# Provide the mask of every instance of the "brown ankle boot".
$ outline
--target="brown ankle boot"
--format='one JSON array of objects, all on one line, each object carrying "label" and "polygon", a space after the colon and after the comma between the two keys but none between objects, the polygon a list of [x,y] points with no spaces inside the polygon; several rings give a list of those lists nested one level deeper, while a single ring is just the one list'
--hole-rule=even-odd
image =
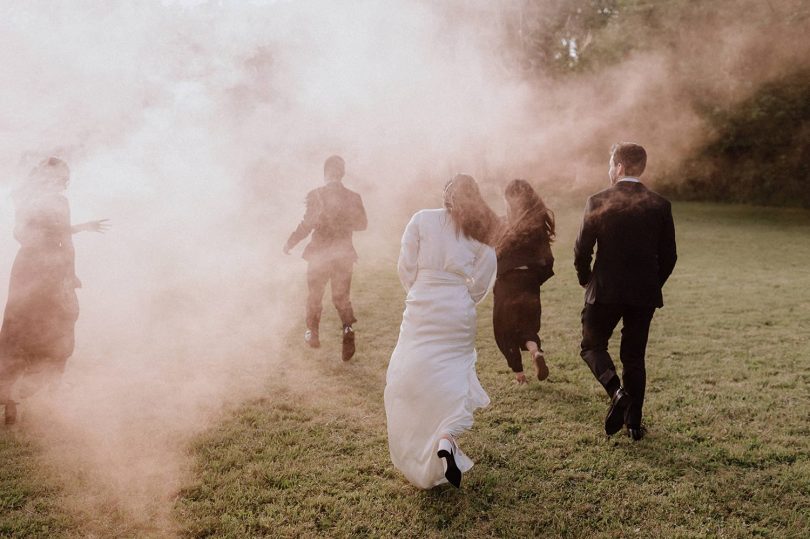
[{"label": "brown ankle boot", "polygon": [[16,423],[17,415],[17,409],[16,404],[13,400],[9,400],[4,403],[5,405],[5,417],[4,421],[7,426],[13,425]]}]

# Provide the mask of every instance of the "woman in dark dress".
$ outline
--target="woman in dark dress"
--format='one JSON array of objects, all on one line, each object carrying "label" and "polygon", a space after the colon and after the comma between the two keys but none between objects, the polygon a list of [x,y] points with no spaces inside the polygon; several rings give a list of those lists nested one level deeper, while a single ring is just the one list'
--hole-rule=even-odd
[{"label": "woman in dark dress", "polygon": [[540,286],[553,275],[553,258],[550,245],[554,238],[555,230],[554,215],[527,181],[518,178],[510,182],[505,189],[507,216],[496,251],[497,257],[497,277],[494,287],[494,302],[493,321],[496,343],[513,371],[519,384],[527,383],[523,368],[521,350],[529,351],[535,366],[538,379],[542,381],[548,377],[548,371],[543,354],[539,333],[541,322]]},{"label": "woman in dark dress", "polygon": [[8,298],[0,335],[0,403],[5,405],[5,424],[13,424],[16,420],[16,403],[12,400],[11,391],[15,383],[24,376],[27,387],[21,389],[21,396],[29,396],[51,377],[61,375],[74,347],[74,326],[80,312],[75,289],[82,285],[75,274],[72,234],[82,231],[105,232],[108,227],[105,219],[71,226],[69,203],[63,193],[69,182],[70,172],[66,162],[53,157],[44,161],[32,170],[25,182],[13,195],[16,210],[14,236],[21,245],[11,270]]}]

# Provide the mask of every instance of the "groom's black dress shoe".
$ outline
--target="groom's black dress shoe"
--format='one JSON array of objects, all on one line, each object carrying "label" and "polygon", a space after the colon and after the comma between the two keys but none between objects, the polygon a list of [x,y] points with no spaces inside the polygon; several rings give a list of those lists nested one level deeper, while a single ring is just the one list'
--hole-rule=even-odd
[{"label": "groom's black dress shoe", "polygon": [[442,448],[440,444],[440,448],[437,453],[438,457],[446,459],[446,470],[444,475],[448,482],[457,488],[460,488],[462,474],[455,461],[453,449]]},{"label": "groom's black dress shoe", "polygon": [[642,426],[637,427],[633,427],[627,426],[627,435],[635,441],[640,441],[646,434],[646,429]]},{"label": "groom's black dress shoe", "polygon": [[632,400],[631,396],[621,387],[614,393],[605,421],[605,431],[608,437],[620,431],[624,425],[624,415]]}]

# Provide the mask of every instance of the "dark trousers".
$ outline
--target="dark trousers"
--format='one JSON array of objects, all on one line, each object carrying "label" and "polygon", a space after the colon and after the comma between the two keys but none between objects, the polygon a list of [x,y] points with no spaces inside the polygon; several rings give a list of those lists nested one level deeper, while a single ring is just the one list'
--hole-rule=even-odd
[{"label": "dark trousers", "polygon": [[615,365],[608,351],[609,340],[619,321],[624,321],[621,332],[620,357],[623,368],[622,375],[622,384],[632,398],[632,404],[625,415],[625,423],[631,427],[640,427],[646,384],[645,356],[650,324],[655,310],[653,306],[637,306],[617,304],[597,304],[586,304],[582,312],[583,339],[581,345],[581,356],[588,365],[594,375],[607,391],[609,382],[617,375]]},{"label": "dark trousers", "polygon": [[506,359],[509,366],[514,372],[523,372],[521,350],[526,350],[526,343],[533,340],[540,349],[539,331],[541,324],[540,278],[535,272],[528,270],[514,270],[497,277],[494,287],[493,328],[497,346]]},{"label": "dark trousers", "polygon": [[331,282],[331,290],[332,300],[344,326],[356,323],[350,298],[350,293],[353,265],[353,260],[349,259],[310,260],[307,272],[308,293],[306,318],[307,328],[317,333],[319,329],[323,297],[327,283]]}]

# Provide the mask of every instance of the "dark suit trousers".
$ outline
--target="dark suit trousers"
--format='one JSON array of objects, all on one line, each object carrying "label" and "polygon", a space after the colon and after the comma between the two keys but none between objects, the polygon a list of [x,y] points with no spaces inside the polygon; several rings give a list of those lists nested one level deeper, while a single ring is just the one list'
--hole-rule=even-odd
[{"label": "dark suit trousers", "polygon": [[350,298],[350,293],[353,265],[353,260],[349,258],[341,259],[316,259],[309,262],[307,273],[308,293],[306,318],[307,328],[317,333],[319,329],[323,297],[327,283],[331,282],[331,290],[332,300],[344,326],[356,323]]},{"label": "dark suit trousers", "polygon": [[610,380],[617,375],[614,363],[608,351],[609,340],[619,321],[624,321],[621,332],[620,357],[623,368],[622,377],[623,386],[632,397],[632,404],[625,415],[625,423],[632,427],[640,427],[646,384],[645,356],[650,324],[655,310],[654,306],[639,306],[616,304],[596,304],[586,304],[582,312],[583,337],[581,345],[581,355],[597,379],[606,389]]}]

